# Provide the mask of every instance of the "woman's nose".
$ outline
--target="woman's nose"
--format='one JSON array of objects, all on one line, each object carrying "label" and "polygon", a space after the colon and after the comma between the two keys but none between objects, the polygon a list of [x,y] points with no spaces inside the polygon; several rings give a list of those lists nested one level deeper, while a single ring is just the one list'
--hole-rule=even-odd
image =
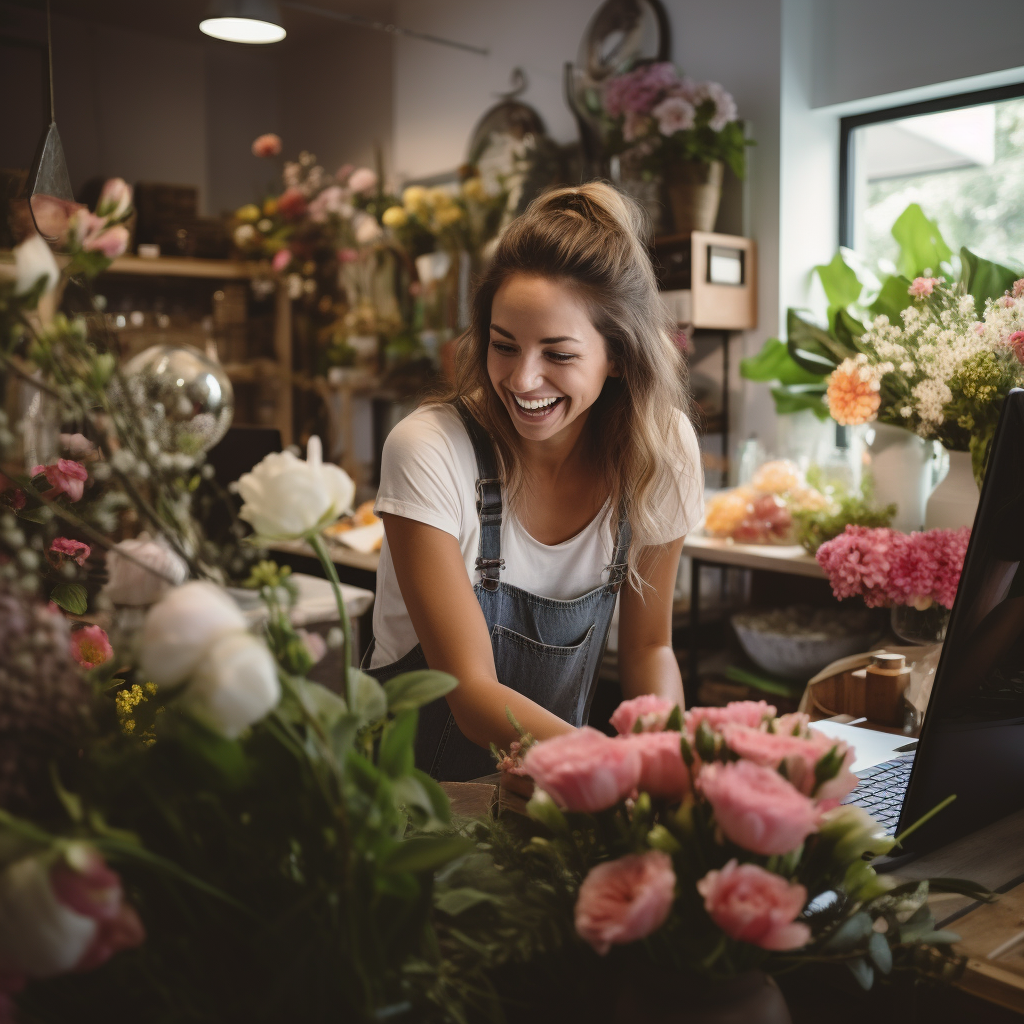
[{"label": "woman's nose", "polygon": [[511,389],[518,393],[525,393],[536,388],[541,385],[543,376],[540,360],[530,354],[521,354],[517,360],[509,381]]}]

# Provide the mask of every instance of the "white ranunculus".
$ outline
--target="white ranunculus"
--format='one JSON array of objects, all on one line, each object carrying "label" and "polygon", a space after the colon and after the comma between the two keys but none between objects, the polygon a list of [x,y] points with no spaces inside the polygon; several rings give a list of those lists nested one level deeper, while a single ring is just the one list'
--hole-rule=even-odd
[{"label": "white ranunculus", "polygon": [[221,637],[209,648],[181,698],[181,706],[229,739],[234,739],[247,728],[266,716],[279,702],[281,694],[276,665],[268,649],[260,639],[247,633],[235,632]]},{"label": "white ranunculus", "polygon": [[31,977],[49,977],[72,970],[92,943],[98,927],[94,919],[76,912],[59,901],[51,881],[49,865],[40,857],[32,856],[13,862],[0,875],[0,971],[25,974]]},{"label": "white ranunculus", "polygon": [[42,276],[47,278],[44,293],[53,290],[59,282],[60,272],[51,249],[38,233],[34,233],[14,249],[16,269],[16,294],[23,294],[29,291]]},{"label": "white ranunculus", "polygon": [[271,540],[298,539],[320,531],[351,509],[356,487],[348,474],[338,466],[323,462],[320,438],[314,436],[309,439],[306,461],[300,460],[289,452],[273,453],[267,456],[249,473],[244,474],[238,481],[238,491],[244,502],[239,515],[251,524],[259,536]]},{"label": "white ranunculus", "polygon": [[146,617],[141,640],[140,668],[147,678],[158,686],[175,686],[194,674],[215,642],[227,634],[245,632],[248,624],[236,603],[221,589],[212,583],[204,581],[193,581],[170,590],[162,600],[152,606]]},{"label": "white ranunculus", "polygon": [[[102,592],[113,603],[118,605],[147,606],[156,603],[170,587],[182,585],[188,577],[188,568],[183,559],[174,552],[163,538],[153,539],[144,533],[135,539],[122,541],[107,553],[106,562],[109,579]],[[120,552],[132,556],[135,561],[120,556]],[[149,572],[143,565],[151,567],[156,572]]]}]

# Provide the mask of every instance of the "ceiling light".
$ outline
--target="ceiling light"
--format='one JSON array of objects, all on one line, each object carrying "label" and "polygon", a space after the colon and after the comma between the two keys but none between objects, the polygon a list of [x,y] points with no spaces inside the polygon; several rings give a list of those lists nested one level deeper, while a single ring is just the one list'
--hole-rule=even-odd
[{"label": "ceiling light", "polygon": [[218,39],[241,43],[262,44],[277,42],[285,38],[286,32],[282,25],[277,3],[272,0],[211,0],[206,18],[200,22],[200,30],[204,33]]}]

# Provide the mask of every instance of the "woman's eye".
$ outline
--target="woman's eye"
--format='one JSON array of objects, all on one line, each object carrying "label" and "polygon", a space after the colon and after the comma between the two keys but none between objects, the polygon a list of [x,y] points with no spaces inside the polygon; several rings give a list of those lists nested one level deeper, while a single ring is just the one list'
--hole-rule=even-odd
[{"label": "woman's eye", "polygon": [[548,352],[547,354],[550,359],[558,363],[567,363],[575,359],[575,355],[570,353]]},{"label": "woman's eye", "polygon": [[515,350],[513,346],[505,342],[492,340],[490,344],[495,351],[504,355],[514,354]]}]

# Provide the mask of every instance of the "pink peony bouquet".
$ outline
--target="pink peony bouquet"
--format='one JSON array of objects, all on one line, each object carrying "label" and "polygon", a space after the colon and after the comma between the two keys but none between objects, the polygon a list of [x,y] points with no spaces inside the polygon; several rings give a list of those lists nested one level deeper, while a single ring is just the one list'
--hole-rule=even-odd
[{"label": "pink peony bouquet", "polygon": [[922,611],[936,604],[951,609],[954,601],[971,532],[969,526],[957,530],[939,529],[907,534],[888,528],[871,528],[849,525],[841,535],[821,545],[816,554],[817,560],[828,577],[835,596],[840,600],[860,596],[868,607],[910,605]]},{"label": "pink peony bouquet", "polygon": [[601,99],[611,151],[636,155],[650,171],[663,172],[679,161],[726,162],[740,178],[744,176],[746,139],[734,99],[719,83],[698,82],[679,74],[672,63],[660,62],[640,65],[628,72],[608,79],[604,85]]},{"label": "pink peony bouquet", "polygon": [[535,871],[538,885],[567,884],[572,902],[572,930],[598,955],[640,955],[705,977],[722,978],[754,968],[831,958],[846,962],[866,988],[877,970],[888,974],[895,956],[914,956],[911,945],[948,945],[950,934],[921,929],[910,939],[900,925],[914,914],[926,918],[927,883],[902,884],[875,871],[870,861],[896,845],[863,809],[841,803],[856,786],[852,748],[815,730],[804,713],[782,714],[765,702],[734,702],[723,708],[697,708],[685,712],[657,696],[644,696],[623,702],[611,719],[619,734],[613,737],[590,727],[529,745],[521,764],[536,786],[526,811],[545,831],[524,843],[525,872]]}]

